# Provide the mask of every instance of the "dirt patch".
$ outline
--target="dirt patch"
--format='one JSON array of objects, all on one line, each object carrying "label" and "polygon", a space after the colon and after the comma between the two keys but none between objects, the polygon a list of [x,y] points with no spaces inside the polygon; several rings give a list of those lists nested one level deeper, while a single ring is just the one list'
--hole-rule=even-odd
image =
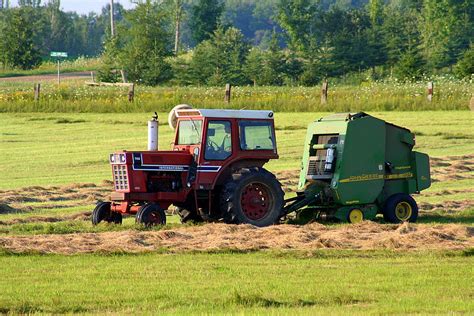
[{"label": "dirt patch", "polygon": [[102,252],[123,252],[138,253],[166,249],[177,252],[196,251],[234,250],[247,251],[272,249],[281,250],[293,249],[300,250],[329,249],[391,249],[395,250],[464,249],[474,247],[474,232],[465,226],[456,224],[438,225],[416,224],[387,225],[370,222],[364,222],[359,224],[334,227],[330,227],[315,223],[303,226],[289,225],[279,225],[263,228],[259,228],[249,225],[208,224],[201,226],[180,228],[171,230],[142,232],[134,231],[56,235],[12,236],[0,237],[0,247],[8,251],[17,253],[32,252],[68,254]]},{"label": "dirt patch", "polygon": [[[0,78],[0,82],[4,81],[7,82],[14,82],[37,81],[52,81],[57,80],[57,74],[56,73],[52,74],[36,75],[24,76],[20,76],[6,77]],[[73,72],[69,73],[61,73],[61,81],[68,80],[86,79],[90,78],[90,72]]]}]

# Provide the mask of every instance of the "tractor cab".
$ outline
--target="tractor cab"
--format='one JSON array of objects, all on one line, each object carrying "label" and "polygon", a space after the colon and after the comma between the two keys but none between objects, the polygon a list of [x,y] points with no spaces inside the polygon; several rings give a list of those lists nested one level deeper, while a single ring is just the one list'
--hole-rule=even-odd
[{"label": "tractor cab", "polygon": [[271,173],[263,169],[263,165],[271,159],[278,159],[273,113],[271,111],[197,109],[188,108],[172,109],[169,119],[170,126],[176,131],[171,150],[166,151],[158,150],[158,127],[157,116],[149,124],[149,151],[121,151],[110,155],[115,189],[111,196],[111,201],[98,204],[93,214],[93,223],[96,224],[103,220],[111,222],[121,222],[122,214],[136,214],[137,221],[146,225],[163,224],[166,220],[164,211],[172,204],[177,208],[183,222],[189,220],[222,220],[231,223],[245,222],[260,226],[272,224],[279,219],[283,203],[283,192],[279,183]]},{"label": "tractor cab", "polygon": [[193,109],[176,111],[176,130],[173,150],[178,151],[190,152],[197,167],[199,189],[211,189],[220,182],[235,169],[243,166],[252,167],[261,167],[271,159],[278,159],[277,149],[274,128],[273,112],[269,111],[219,110],[203,110]]}]

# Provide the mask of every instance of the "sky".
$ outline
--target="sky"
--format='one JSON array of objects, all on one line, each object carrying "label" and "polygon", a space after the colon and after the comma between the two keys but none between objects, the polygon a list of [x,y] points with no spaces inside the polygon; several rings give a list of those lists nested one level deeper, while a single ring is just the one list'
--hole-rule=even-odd
[{"label": "sky", "polygon": [[[109,0],[61,0],[61,8],[65,11],[75,11],[80,14],[85,14],[93,11],[98,13],[102,10],[100,9],[111,1]],[[114,3],[119,3],[123,5],[127,9],[131,8],[135,5],[128,0],[114,0]],[[9,2],[14,5],[19,1],[15,0]],[[42,4],[47,3],[48,0],[42,0],[41,2]]]}]

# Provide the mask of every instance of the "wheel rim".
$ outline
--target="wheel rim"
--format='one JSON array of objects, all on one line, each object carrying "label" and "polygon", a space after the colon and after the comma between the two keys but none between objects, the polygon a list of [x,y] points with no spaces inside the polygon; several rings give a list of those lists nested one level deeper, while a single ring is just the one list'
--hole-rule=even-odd
[{"label": "wheel rim", "polygon": [[411,205],[407,202],[404,201],[400,202],[396,205],[395,212],[396,217],[401,221],[407,221],[412,215],[413,210],[412,209]]},{"label": "wheel rim", "polygon": [[359,223],[363,221],[363,212],[359,209],[352,209],[349,214],[349,222],[352,223]]},{"label": "wheel rim", "polygon": [[158,225],[162,224],[162,219],[159,211],[151,210],[153,211],[150,211],[147,217],[147,224],[152,225]]},{"label": "wheel rim", "polygon": [[261,183],[251,183],[243,188],[241,195],[241,204],[242,210],[246,217],[252,220],[259,220],[265,217],[270,211],[272,207],[272,204],[270,192],[267,186]]}]

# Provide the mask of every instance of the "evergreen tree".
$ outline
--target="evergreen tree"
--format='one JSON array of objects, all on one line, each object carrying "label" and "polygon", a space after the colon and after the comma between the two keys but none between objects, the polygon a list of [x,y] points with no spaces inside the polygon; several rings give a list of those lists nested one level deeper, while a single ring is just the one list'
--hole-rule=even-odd
[{"label": "evergreen tree", "polygon": [[198,44],[203,41],[210,38],[213,33],[217,28],[219,23],[220,18],[224,9],[224,6],[221,0],[198,0],[196,4],[192,6],[191,10],[190,23],[190,27],[192,31],[192,36],[194,41]]},{"label": "evergreen tree", "polygon": [[395,76],[399,79],[405,81],[414,81],[418,80],[422,77],[423,73],[424,62],[422,57],[419,51],[416,47],[410,47],[404,52],[402,54],[398,62],[395,67]]},{"label": "evergreen tree", "polygon": [[209,40],[204,41],[196,47],[191,64],[191,70],[194,82],[199,84],[222,85],[228,83],[235,85],[239,85],[249,83],[244,74],[243,68],[249,49],[249,45],[245,40],[243,35],[238,29],[232,28],[225,30],[220,26],[214,33]]},{"label": "evergreen tree", "polygon": [[454,69],[454,71],[457,77],[461,79],[467,78],[471,78],[474,74],[474,44],[471,44],[469,48],[464,52],[462,56],[457,63]]},{"label": "evergreen tree", "polygon": [[244,72],[247,77],[252,81],[254,85],[261,84],[260,80],[262,71],[262,67],[264,60],[264,53],[259,47],[253,47],[250,51],[247,57],[244,67]]},{"label": "evergreen tree", "polygon": [[274,31],[271,38],[270,42],[269,49],[265,52],[263,62],[263,68],[261,74],[260,80],[262,85],[276,85],[278,86],[284,83],[285,68],[286,62],[285,57],[279,46],[278,41],[278,34]]}]

